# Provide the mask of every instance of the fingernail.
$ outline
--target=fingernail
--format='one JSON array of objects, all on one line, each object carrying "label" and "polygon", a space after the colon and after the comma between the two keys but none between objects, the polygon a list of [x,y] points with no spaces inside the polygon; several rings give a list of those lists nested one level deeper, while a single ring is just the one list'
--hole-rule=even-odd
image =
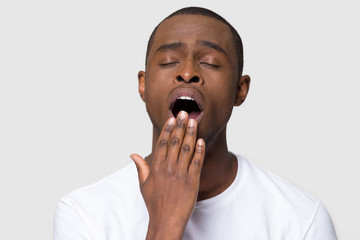
[{"label": "fingernail", "polygon": [[190,127],[194,127],[195,125],[195,120],[194,119],[190,119],[188,123],[189,128]]},{"label": "fingernail", "polygon": [[174,125],[175,123],[175,118],[173,117],[171,117],[168,122],[168,125]]},{"label": "fingernail", "polygon": [[200,138],[199,140],[198,138],[197,144],[198,144],[196,148],[196,152],[199,153],[203,153],[205,148],[205,144],[204,140]]},{"label": "fingernail", "polygon": [[179,116],[179,118],[180,120],[184,120],[186,117],[187,113],[184,111],[180,111]]}]

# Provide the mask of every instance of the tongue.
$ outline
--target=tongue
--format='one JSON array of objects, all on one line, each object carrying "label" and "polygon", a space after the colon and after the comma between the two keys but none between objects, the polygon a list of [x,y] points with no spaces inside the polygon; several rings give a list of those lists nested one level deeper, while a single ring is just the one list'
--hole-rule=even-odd
[{"label": "tongue", "polygon": [[201,112],[195,111],[188,113],[189,119],[195,119],[199,116]]}]

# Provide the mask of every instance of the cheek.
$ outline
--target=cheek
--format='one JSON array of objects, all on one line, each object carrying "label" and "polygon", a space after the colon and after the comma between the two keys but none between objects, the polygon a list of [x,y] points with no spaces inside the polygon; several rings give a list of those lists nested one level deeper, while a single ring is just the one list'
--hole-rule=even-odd
[{"label": "cheek", "polygon": [[162,90],[158,88],[151,84],[148,84],[145,91],[145,98],[146,96],[145,102],[146,110],[152,123],[155,130],[160,134],[160,132],[164,123],[165,115],[164,111],[164,107],[159,103],[164,102],[161,98],[162,94],[160,94]]},{"label": "cheek", "polygon": [[236,95],[236,92],[234,88],[235,86],[224,86],[220,87],[214,88],[214,91],[212,93],[213,98],[211,99],[212,103],[210,103],[214,106],[213,111],[213,117],[219,121],[227,121],[229,118],[233,109]]},{"label": "cheek", "polygon": [[168,111],[166,103],[166,100],[169,92],[168,88],[169,88],[167,83],[170,82],[164,79],[162,75],[156,76],[156,74],[152,74],[150,77],[149,75],[146,82],[145,91],[145,98],[146,108],[151,118],[155,120],[155,119],[166,118],[168,115]]},{"label": "cheek", "polygon": [[157,111],[159,111],[160,107],[160,103],[162,102],[161,96],[162,98],[163,93],[163,89],[160,89],[162,88],[158,86],[157,88],[155,84],[147,84],[145,91],[145,95],[146,99],[145,100],[147,107],[148,108],[153,109]]},{"label": "cheek", "polygon": [[222,122],[225,121],[227,122],[230,117],[233,107],[233,103],[234,102],[230,101],[230,96],[223,95],[222,98],[218,99],[219,100],[215,103],[216,105],[216,109],[215,115],[214,117],[218,119],[218,121]]},{"label": "cheek", "polygon": [[233,108],[236,96],[236,86],[235,81],[230,78],[223,77],[218,80],[219,81],[215,81],[211,84],[214,85],[210,88],[211,90],[211,95],[216,100],[215,104],[219,105],[221,108],[221,106],[229,108],[229,107]]}]

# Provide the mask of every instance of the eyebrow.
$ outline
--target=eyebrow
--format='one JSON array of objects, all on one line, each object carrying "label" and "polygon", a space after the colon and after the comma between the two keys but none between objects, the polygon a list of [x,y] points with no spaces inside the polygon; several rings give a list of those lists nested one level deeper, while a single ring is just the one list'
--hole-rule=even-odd
[{"label": "eyebrow", "polygon": [[196,42],[199,46],[200,45],[211,48],[217,50],[217,51],[222,53],[227,56],[228,56],[228,53],[219,45],[213,42],[208,41],[204,40],[200,40]]},{"label": "eyebrow", "polygon": [[180,48],[184,46],[184,44],[180,42],[173,42],[175,43],[170,43],[161,45],[160,47],[156,49],[156,52],[161,51],[172,50]]},{"label": "eyebrow", "polygon": [[[199,45],[214,49],[219,52],[223,53],[224,55],[228,56],[228,53],[219,45],[213,42],[212,42],[205,40],[199,40],[195,43],[198,45]],[[181,48],[185,46],[185,44],[181,42],[173,42],[175,43],[170,43],[164,44],[157,48],[156,51],[156,52],[160,51],[173,50]]]}]

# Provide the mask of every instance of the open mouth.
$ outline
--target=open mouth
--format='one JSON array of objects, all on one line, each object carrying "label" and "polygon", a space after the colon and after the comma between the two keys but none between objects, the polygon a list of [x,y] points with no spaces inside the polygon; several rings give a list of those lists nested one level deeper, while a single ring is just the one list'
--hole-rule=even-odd
[{"label": "open mouth", "polygon": [[196,119],[201,115],[202,111],[199,106],[197,102],[192,98],[188,96],[179,96],[175,101],[171,109],[171,111],[174,117],[176,117],[181,110],[186,111],[188,114],[189,118],[194,119]]}]

